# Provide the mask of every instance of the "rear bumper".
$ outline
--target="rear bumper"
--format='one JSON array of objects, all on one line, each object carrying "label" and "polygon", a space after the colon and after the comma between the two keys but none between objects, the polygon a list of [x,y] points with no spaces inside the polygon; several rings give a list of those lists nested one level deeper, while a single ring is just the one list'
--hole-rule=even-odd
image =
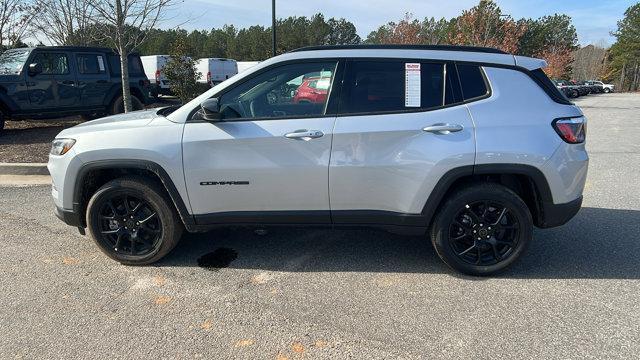
[{"label": "rear bumper", "polygon": [[570,202],[561,204],[556,204],[544,202],[542,204],[542,221],[539,225],[540,228],[548,228],[560,226],[566,223],[570,220],[577,214],[581,207],[583,198],[581,195],[580,197]]},{"label": "rear bumper", "polygon": [[62,209],[55,205],[54,213],[57,217],[65,223],[71,226],[78,227],[84,227],[83,223],[78,212],[71,210]]}]

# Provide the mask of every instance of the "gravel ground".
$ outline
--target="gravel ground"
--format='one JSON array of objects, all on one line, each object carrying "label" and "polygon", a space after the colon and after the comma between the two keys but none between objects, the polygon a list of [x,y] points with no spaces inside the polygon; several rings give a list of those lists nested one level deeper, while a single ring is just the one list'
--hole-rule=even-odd
[{"label": "gravel ground", "polygon": [[[17,163],[38,163],[47,162],[52,141],[59,132],[66,128],[74,126],[83,121],[77,116],[59,119],[43,120],[7,121],[4,129],[0,135],[0,162]],[[171,98],[163,98],[162,102],[152,104],[147,106],[149,108],[167,106],[172,104],[176,101]]]},{"label": "gravel ground", "polygon": [[371,230],[276,229],[261,237],[248,230],[222,230],[184,237],[178,247],[161,262],[153,266],[129,267],[117,264],[99,252],[91,240],[54,218],[48,187],[0,187],[0,307],[0,359],[104,358],[115,359],[390,359],[640,359],[640,181],[640,94],[615,94],[578,100],[589,118],[588,147],[591,159],[583,210],[564,227],[535,231],[533,243],[518,263],[503,276],[481,279],[461,276],[447,269],[424,238],[399,236]]}]

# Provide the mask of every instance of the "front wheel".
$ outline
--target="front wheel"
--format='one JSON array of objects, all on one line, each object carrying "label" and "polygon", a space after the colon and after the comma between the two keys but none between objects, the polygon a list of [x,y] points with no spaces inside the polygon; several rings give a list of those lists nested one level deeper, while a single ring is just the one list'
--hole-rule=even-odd
[{"label": "front wheel", "polygon": [[604,93],[609,93],[612,91],[608,88],[605,88],[604,91]]},{"label": "front wheel", "polygon": [[456,192],[444,203],[434,221],[431,230],[431,240],[436,251],[443,261],[453,269],[469,275],[482,276],[490,275],[503,271],[517,260],[532,239],[533,221],[527,206],[518,195],[506,187],[496,184],[483,184],[469,187]]},{"label": "front wheel", "polygon": [[91,198],[87,207],[87,223],[90,234],[102,252],[113,259],[127,265],[143,265],[152,263],[159,260],[171,251],[179,241],[183,231],[183,227],[170,200],[160,186],[153,182],[140,178],[128,177],[113,180],[101,187]]}]

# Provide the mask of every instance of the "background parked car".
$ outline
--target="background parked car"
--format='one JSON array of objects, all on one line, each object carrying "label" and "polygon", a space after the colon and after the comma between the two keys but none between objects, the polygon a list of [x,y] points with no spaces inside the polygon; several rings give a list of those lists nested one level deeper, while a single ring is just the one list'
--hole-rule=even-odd
[{"label": "background parked car", "polygon": [[556,85],[556,86],[566,97],[571,98],[576,98],[580,96],[581,96],[581,92],[579,90],[577,86],[574,86],[565,81],[559,80],[553,80],[553,81]]},{"label": "background parked car", "polygon": [[615,86],[612,84],[607,84],[597,80],[590,80],[587,82],[592,83],[603,87],[603,92],[605,93],[609,93],[614,92]]},{"label": "background parked car", "polygon": [[156,98],[158,94],[166,95],[171,95],[170,83],[164,74],[163,69],[166,64],[170,59],[170,55],[149,55],[140,57],[146,75],[151,81],[153,86],[152,89]]},{"label": "background parked car", "polygon": [[205,83],[211,86],[216,85],[238,73],[238,66],[235,60],[223,58],[203,58],[196,61],[196,69],[201,75],[197,82],[201,83]]},{"label": "background parked car", "polygon": [[[0,57],[0,131],[4,126],[5,119],[42,119],[76,115],[91,117],[100,114],[116,114],[124,111],[119,55],[108,48],[62,46],[44,47],[20,48],[5,51]],[[144,104],[150,103],[150,86],[138,55],[131,55],[128,60],[133,109],[143,109]]]}]

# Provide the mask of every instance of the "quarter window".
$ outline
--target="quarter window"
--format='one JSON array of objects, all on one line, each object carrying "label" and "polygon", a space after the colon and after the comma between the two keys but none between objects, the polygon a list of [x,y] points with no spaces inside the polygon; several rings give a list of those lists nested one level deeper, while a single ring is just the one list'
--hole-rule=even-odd
[{"label": "quarter window", "polygon": [[220,110],[223,119],[278,118],[320,116],[325,114],[337,63],[333,62],[323,62],[321,63],[307,63],[284,65],[260,74],[225,93],[219,98]]},{"label": "quarter window", "polygon": [[76,57],[78,65],[78,69],[79,73],[84,74],[102,74],[106,72],[105,63],[104,59],[102,55],[92,54],[78,54]]},{"label": "quarter window", "polygon": [[[341,113],[358,113],[412,111],[418,109],[430,109],[440,107],[445,104],[445,64],[439,63],[424,63],[405,61],[352,61],[346,85],[345,103],[340,110]],[[451,92],[447,97],[447,101],[454,101],[454,96]]]},{"label": "quarter window", "polygon": [[34,57],[32,62],[41,64],[43,70],[41,74],[56,75],[69,74],[68,60],[67,56],[63,53],[58,53],[38,52]]},{"label": "quarter window", "polygon": [[488,94],[488,88],[484,76],[480,67],[476,65],[458,65],[457,68],[461,84],[462,92],[465,100],[473,99],[484,96]]}]

